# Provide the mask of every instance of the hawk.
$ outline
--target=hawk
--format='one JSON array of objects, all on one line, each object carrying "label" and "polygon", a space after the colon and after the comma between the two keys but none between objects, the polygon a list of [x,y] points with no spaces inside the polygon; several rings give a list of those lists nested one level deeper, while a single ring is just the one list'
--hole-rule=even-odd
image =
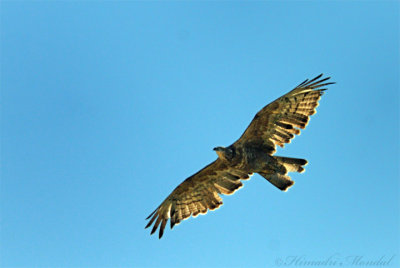
[{"label": "hawk", "polygon": [[279,189],[285,191],[295,183],[286,173],[290,172],[304,172],[304,167],[308,162],[304,159],[274,156],[277,145],[283,148],[285,143],[289,143],[294,136],[300,134],[300,130],[305,128],[311,115],[315,114],[318,102],[326,89],[324,87],[335,82],[326,82],[330,77],[322,78],[323,73],[311,80],[306,80],[289,92],[269,104],[259,111],[240,138],[229,147],[214,147],[219,158],[188,178],[175,188],[172,192],[145,220],[151,219],[145,228],[149,227],[154,223],[151,233],[152,235],[159,227],[159,238],[163,237],[164,229],[169,219],[171,229],[177,224],[191,216],[195,217],[200,214],[205,214],[209,210],[214,210],[222,205],[221,194],[230,195],[243,186],[241,180],[248,180],[252,174],[257,173]]}]

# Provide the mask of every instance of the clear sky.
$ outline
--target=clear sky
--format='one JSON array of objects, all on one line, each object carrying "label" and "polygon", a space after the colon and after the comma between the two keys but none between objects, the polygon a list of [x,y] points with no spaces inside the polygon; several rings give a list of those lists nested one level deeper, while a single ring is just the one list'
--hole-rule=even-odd
[{"label": "clear sky", "polygon": [[[399,263],[399,1],[273,2],[128,2],[51,2],[1,1],[1,234],[0,263],[4,267],[269,267],[287,262],[285,267],[306,266],[299,261],[334,261],[359,267],[361,262],[385,260],[395,268]],[[230,145],[240,136],[257,111],[301,82],[323,72],[337,82],[326,93],[306,130],[276,154],[309,159],[305,173],[291,176],[297,182],[287,193],[281,192],[256,174],[235,194],[224,198],[224,205],[218,210],[183,222],[171,231],[168,226],[162,239],[149,235],[145,219],[179,183],[215,159],[213,147]],[[289,261],[298,258],[297,264]]]}]

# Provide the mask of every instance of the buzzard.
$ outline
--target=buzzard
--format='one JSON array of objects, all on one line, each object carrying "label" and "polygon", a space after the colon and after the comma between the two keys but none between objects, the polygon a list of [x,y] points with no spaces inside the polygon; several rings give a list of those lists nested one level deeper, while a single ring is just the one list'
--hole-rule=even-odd
[{"label": "buzzard", "polygon": [[188,178],[175,188],[169,196],[163,201],[159,207],[146,218],[150,220],[145,228],[149,227],[154,223],[151,233],[152,235],[159,227],[159,239],[163,235],[166,224],[170,218],[170,228],[191,216],[195,217],[200,214],[205,214],[209,210],[214,210],[223,204],[220,194],[230,195],[243,186],[241,180],[248,180],[253,173],[257,173],[279,189],[285,191],[295,183],[286,173],[291,172],[304,172],[304,167],[308,162],[304,159],[275,156],[276,144],[283,148],[285,143],[289,143],[294,136],[300,134],[300,130],[305,128],[311,115],[315,114],[319,99],[323,94],[327,86],[335,82],[326,82],[330,77],[322,78],[323,73],[313,79],[304,81],[291,91],[272,102],[259,111],[240,138],[229,147],[217,147],[213,149],[218,154],[218,159],[211,163],[201,170]]}]

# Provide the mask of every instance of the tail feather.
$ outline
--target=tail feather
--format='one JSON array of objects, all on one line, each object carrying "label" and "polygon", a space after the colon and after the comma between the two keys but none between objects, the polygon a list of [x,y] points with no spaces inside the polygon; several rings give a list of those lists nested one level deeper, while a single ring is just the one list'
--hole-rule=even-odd
[{"label": "tail feather", "polygon": [[287,157],[283,157],[275,156],[275,159],[286,168],[287,172],[297,172],[301,173],[305,171],[304,166],[308,164],[308,161],[304,159],[292,158]]},{"label": "tail feather", "polygon": [[293,187],[294,181],[290,177],[286,175],[289,172],[297,172],[301,173],[305,170],[303,166],[307,165],[307,160],[303,159],[284,157],[274,156],[275,161],[276,160],[275,164],[273,164],[266,170],[258,173],[262,176],[272,184],[282,191],[287,191],[292,185]]},{"label": "tail feather", "polygon": [[287,191],[294,183],[294,181],[289,178],[291,177],[282,174],[276,173],[275,174],[259,173],[262,176],[272,184],[282,191]]}]

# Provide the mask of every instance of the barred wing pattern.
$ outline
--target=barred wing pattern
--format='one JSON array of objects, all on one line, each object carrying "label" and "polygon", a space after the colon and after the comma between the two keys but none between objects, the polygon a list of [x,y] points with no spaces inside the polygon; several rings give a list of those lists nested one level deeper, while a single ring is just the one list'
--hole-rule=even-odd
[{"label": "barred wing pattern", "polygon": [[222,205],[222,199],[218,194],[230,195],[243,186],[241,180],[249,179],[249,174],[243,171],[237,170],[229,167],[219,159],[218,159],[192,176],[188,178],[177,187],[162,203],[157,209],[146,218],[146,220],[151,219],[147,225],[146,229],[154,223],[151,233],[152,235],[160,225],[159,238],[161,238],[168,220],[170,219],[170,225],[171,229],[177,224],[191,216],[195,217],[199,214],[205,214],[208,210],[212,210],[216,209]]},{"label": "barred wing pattern", "polygon": [[326,89],[322,87],[335,83],[331,82],[323,83],[331,77],[320,79],[323,74],[320,75],[311,80],[306,80],[291,91],[267,105],[257,113],[252,121],[241,137],[234,144],[236,147],[247,142],[253,142],[267,146],[271,148],[273,154],[276,149],[276,144],[283,148],[285,143],[289,143],[294,136],[300,134],[300,129],[304,129],[308,123],[310,116],[316,113],[315,108],[319,105],[318,102]]}]

